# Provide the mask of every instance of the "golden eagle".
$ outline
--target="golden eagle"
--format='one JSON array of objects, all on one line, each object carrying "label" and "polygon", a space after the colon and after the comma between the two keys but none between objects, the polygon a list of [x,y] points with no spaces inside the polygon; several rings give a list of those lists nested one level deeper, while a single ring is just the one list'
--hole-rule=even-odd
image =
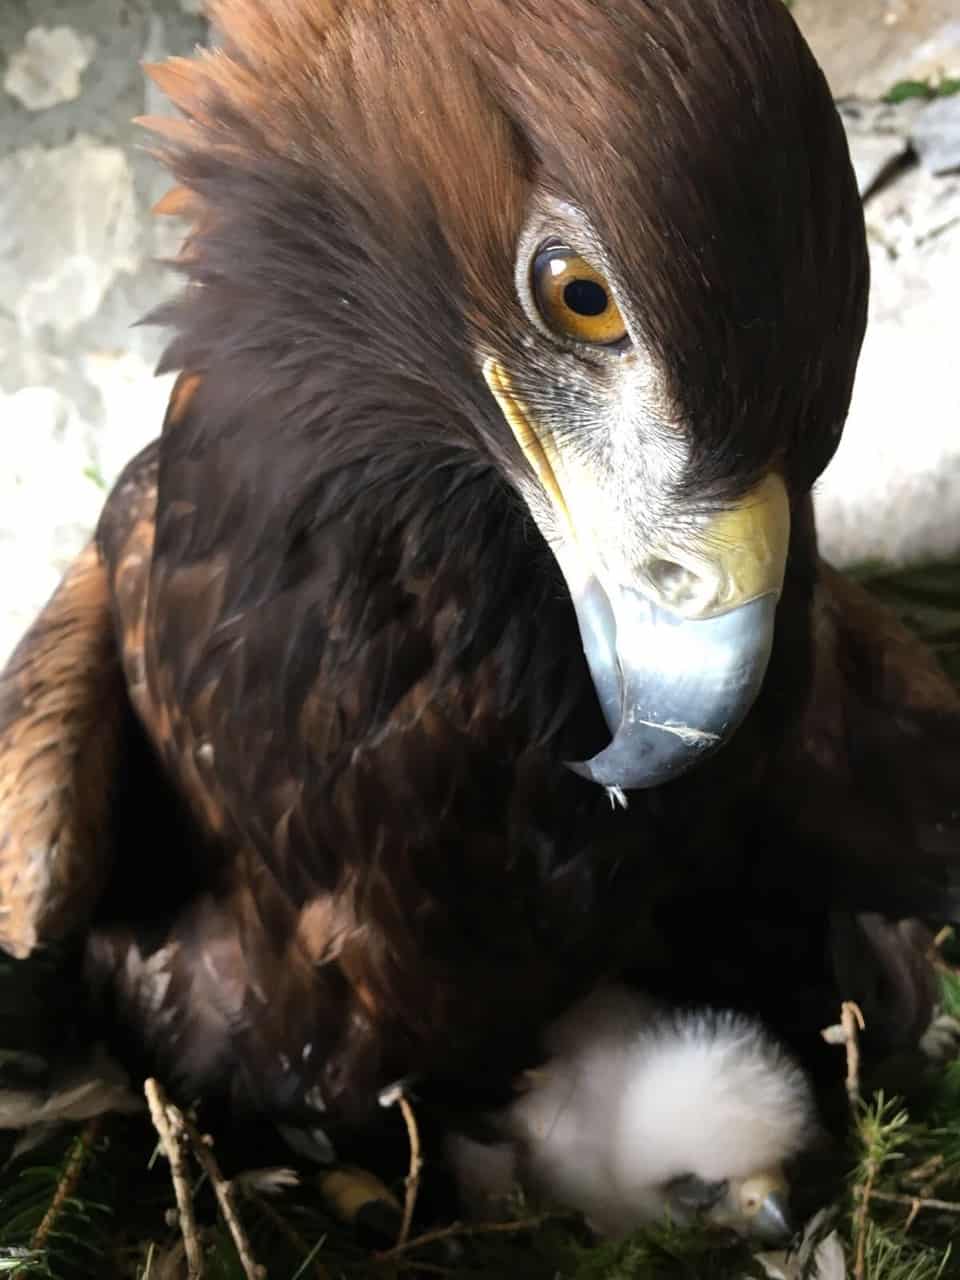
[{"label": "golden eagle", "polygon": [[0,685],[0,944],[27,969],[40,953],[58,956],[64,1017],[83,1007],[90,1034],[182,1091],[330,1137],[337,1148],[377,1127],[377,1092],[398,1078],[486,1104],[537,1054],[543,1026],[607,976],[638,982],[658,997],[727,1005],[764,1017],[809,1063],[840,992],[864,1002],[877,1044],[915,1039],[929,1014],[932,985],[908,916],[949,917],[960,906],[960,706],[933,659],[857,589],[818,560],[809,493],[841,436],[865,321],[868,273],[863,220],[842,129],[821,72],[780,0],[213,0],[223,47],[152,69],[183,117],[151,122],[178,185],[160,210],[189,217],[182,296],[156,317],[175,328],[163,368],[180,372],[160,439],[130,464],[108,499],[98,532],[13,656]]}]

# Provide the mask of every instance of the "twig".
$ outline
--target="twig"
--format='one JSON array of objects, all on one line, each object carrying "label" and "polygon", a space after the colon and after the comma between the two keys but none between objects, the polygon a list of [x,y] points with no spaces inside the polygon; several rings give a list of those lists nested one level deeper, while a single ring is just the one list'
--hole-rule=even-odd
[{"label": "twig", "polygon": [[405,1180],[405,1195],[402,1220],[396,1246],[397,1249],[403,1249],[408,1242],[419,1189],[420,1180],[423,1163],[422,1159],[419,1132],[414,1112],[401,1083],[393,1088],[383,1092],[380,1097],[380,1104],[388,1107],[396,1103],[400,1107],[407,1130],[410,1153],[408,1173]]},{"label": "twig", "polygon": [[182,1129],[178,1131],[172,1122],[170,1114],[172,1109],[158,1081],[152,1078],[145,1081],[144,1089],[152,1120],[164,1152],[169,1162],[178,1211],[178,1219],[185,1250],[188,1270],[188,1280],[202,1280],[204,1273],[203,1253],[193,1210],[192,1192],[189,1180],[187,1163],[181,1142]]},{"label": "twig", "polygon": [[41,1250],[45,1245],[49,1235],[61,1214],[65,1201],[74,1194],[102,1122],[102,1116],[95,1116],[89,1120],[77,1139],[70,1156],[58,1181],[52,1201],[30,1240],[29,1249],[34,1250]]},{"label": "twig", "polygon": [[419,1274],[421,1273],[442,1276],[457,1276],[462,1274],[456,1268],[430,1262],[426,1262],[421,1259],[402,1258],[397,1260],[397,1268],[404,1271],[413,1270]]},{"label": "twig", "polygon": [[429,1231],[390,1249],[373,1255],[377,1262],[387,1262],[410,1251],[440,1240],[457,1236],[520,1232],[533,1230],[552,1218],[553,1214],[542,1214],[538,1216],[520,1221],[493,1223],[466,1224],[458,1221],[446,1227]]},{"label": "twig", "polygon": [[852,1106],[857,1106],[860,1101],[860,1064],[859,1033],[865,1029],[865,1022],[859,1006],[851,1001],[844,1001],[841,1007],[841,1024],[826,1028],[821,1033],[824,1040],[830,1044],[843,1044],[846,1052],[847,1073],[845,1082],[847,1094]]},{"label": "twig", "polygon": [[903,1182],[925,1184],[929,1187],[931,1180],[935,1181],[938,1175],[944,1170],[945,1158],[942,1153],[936,1153],[920,1165],[907,1171],[903,1176]]},{"label": "twig", "polygon": [[931,945],[931,949],[934,954],[939,955],[943,948],[954,936],[954,927],[949,925],[941,928],[935,936]]},{"label": "twig", "polygon": [[941,1152],[931,1157],[920,1165],[904,1173],[902,1177],[902,1182],[917,1186],[915,1196],[921,1202],[930,1200],[937,1187],[944,1182],[952,1179],[954,1171],[946,1162],[945,1157]]},{"label": "twig", "polygon": [[320,1274],[327,1277],[329,1274],[322,1264],[316,1261],[316,1256],[324,1246],[326,1242],[326,1236],[324,1235],[318,1239],[290,1280],[300,1280],[305,1275],[308,1268],[315,1266],[319,1270],[314,1274]]},{"label": "twig", "polygon": [[[825,1028],[821,1033],[824,1040],[829,1044],[841,1044],[845,1047],[846,1059],[846,1074],[845,1087],[851,1107],[858,1107],[861,1099],[860,1088],[860,1067],[859,1032],[865,1030],[865,1022],[859,1006],[851,1001],[843,1001],[840,1024]],[[868,1203],[877,1169],[876,1160],[868,1158],[866,1179],[855,1217],[855,1255],[854,1274],[855,1280],[864,1280]]]},{"label": "twig", "polygon": [[266,1280],[267,1273],[266,1268],[257,1262],[252,1253],[249,1241],[236,1209],[236,1189],[230,1180],[225,1179],[213,1154],[211,1140],[200,1133],[191,1120],[174,1105],[168,1103],[168,1109],[173,1123],[186,1135],[194,1155],[209,1179],[225,1222],[229,1230],[247,1280]]},{"label": "twig", "polygon": [[873,1185],[877,1170],[877,1161],[871,1157],[868,1161],[866,1180],[862,1188],[858,1188],[860,1199],[855,1217],[855,1234],[856,1246],[854,1272],[855,1280],[864,1280],[868,1209],[869,1201],[874,1194]]},{"label": "twig", "polygon": [[918,1197],[904,1194],[880,1191],[866,1186],[856,1190],[857,1197],[863,1200],[872,1199],[888,1203],[904,1205],[912,1207],[916,1205],[921,1209],[927,1209],[956,1214],[960,1214],[960,1202],[955,1202],[932,1198]]},{"label": "twig", "polygon": [[[300,1234],[269,1202],[266,1197],[254,1191],[245,1191],[244,1194],[270,1222],[276,1231],[285,1237],[288,1242],[303,1258],[305,1267],[311,1270],[316,1280],[329,1280],[329,1272],[322,1262],[315,1257],[319,1245],[311,1246]],[[296,1274],[306,1274],[305,1270]]]}]

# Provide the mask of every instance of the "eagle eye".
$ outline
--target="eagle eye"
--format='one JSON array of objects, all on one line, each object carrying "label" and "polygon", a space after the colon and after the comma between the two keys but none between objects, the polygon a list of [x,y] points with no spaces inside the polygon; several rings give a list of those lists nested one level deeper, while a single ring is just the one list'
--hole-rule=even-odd
[{"label": "eagle eye", "polygon": [[603,275],[566,245],[551,239],[542,245],[534,256],[531,271],[532,294],[541,317],[551,331],[569,340],[596,346],[612,346],[623,342],[627,337],[627,329],[610,287]]}]

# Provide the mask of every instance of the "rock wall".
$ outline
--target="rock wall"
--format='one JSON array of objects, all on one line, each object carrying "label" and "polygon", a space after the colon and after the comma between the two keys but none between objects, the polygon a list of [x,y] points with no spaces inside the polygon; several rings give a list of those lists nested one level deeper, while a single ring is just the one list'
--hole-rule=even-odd
[{"label": "rock wall", "polygon": [[[163,335],[134,324],[173,287],[172,278],[155,260],[175,250],[179,228],[148,216],[167,180],[145,153],[146,137],[131,123],[133,116],[167,109],[142,75],[139,63],[189,50],[208,35],[196,0],[9,0],[0,7],[0,434],[0,661],[51,590],[66,562],[89,533],[109,484],[126,459],[157,432],[170,381],[151,376]],[[910,161],[923,103],[880,114],[870,103],[896,81],[912,75],[960,75],[960,23],[955,0],[796,0],[794,11],[822,58],[836,94],[866,99],[846,115],[865,194],[874,272],[870,325],[847,434],[817,496],[826,551],[844,563],[876,558],[900,562],[960,550],[960,320],[960,177]],[[960,144],[960,118],[948,108],[941,135]]]},{"label": "rock wall", "polygon": [[0,5],[0,585],[0,657],[5,654],[57,581],[61,569],[87,535],[103,501],[104,490],[128,457],[157,433],[169,382],[152,377],[163,334],[134,324],[173,287],[173,278],[155,260],[176,250],[178,229],[148,211],[169,183],[144,151],[147,136],[132,124],[133,117],[164,108],[142,74],[140,62],[190,50],[207,32],[188,0],[156,0],[150,5],[122,0],[19,0]]}]

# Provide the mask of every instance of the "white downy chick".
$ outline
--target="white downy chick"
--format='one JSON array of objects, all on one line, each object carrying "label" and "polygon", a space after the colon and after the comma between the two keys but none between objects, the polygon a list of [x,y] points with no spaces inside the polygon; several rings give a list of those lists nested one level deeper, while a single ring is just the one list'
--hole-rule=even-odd
[{"label": "white downy chick", "polygon": [[668,1011],[630,989],[607,984],[578,1004],[548,1030],[546,1066],[525,1076],[526,1090],[508,1108],[491,1118],[501,1141],[485,1144],[459,1134],[449,1140],[449,1153],[465,1202],[473,1212],[484,1213],[519,1185],[534,1195],[582,1212],[598,1234],[617,1237],[650,1222],[704,1220],[771,1243],[790,1237],[784,1165],[810,1144],[819,1131],[812,1091],[803,1071],[754,1019],[722,1010]]}]

